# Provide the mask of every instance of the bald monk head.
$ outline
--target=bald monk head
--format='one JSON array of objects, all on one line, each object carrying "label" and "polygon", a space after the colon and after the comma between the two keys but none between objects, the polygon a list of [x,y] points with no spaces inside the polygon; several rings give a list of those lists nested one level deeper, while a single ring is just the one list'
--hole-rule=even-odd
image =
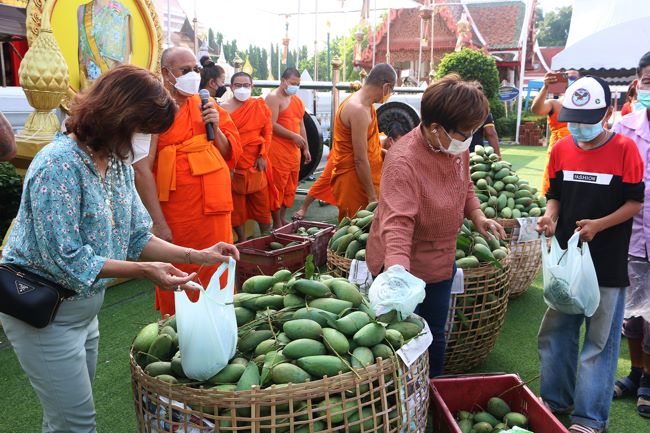
[{"label": "bald monk head", "polygon": [[198,92],[201,78],[195,55],[190,49],[183,47],[171,47],[164,50],[161,57],[161,67],[164,85],[170,92],[179,106],[183,104],[189,97]]},{"label": "bald monk head", "polygon": [[376,103],[382,103],[386,101],[391,94],[396,84],[397,78],[396,72],[390,64],[382,63],[372,68],[363,85],[364,93],[375,96],[374,101]]},{"label": "bald monk head", "polygon": [[290,96],[296,94],[300,86],[300,75],[299,71],[295,68],[289,66],[283,73],[281,77],[281,82],[279,87],[285,95]]}]

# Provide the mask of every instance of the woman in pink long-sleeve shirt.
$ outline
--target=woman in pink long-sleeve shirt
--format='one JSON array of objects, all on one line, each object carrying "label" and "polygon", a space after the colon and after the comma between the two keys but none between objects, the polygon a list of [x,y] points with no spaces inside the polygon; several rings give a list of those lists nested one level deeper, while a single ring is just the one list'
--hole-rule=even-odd
[{"label": "woman in pink long-sleeve shirt", "polygon": [[427,321],[435,339],[429,349],[431,377],[437,376],[443,372],[445,340],[444,330],[449,304],[451,284],[455,271],[456,236],[465,217],[470,218],[482,234],[491,229],[495,234],[505,235],[501,226],[485,217],[480,208],[469,173],[469,156],[468,149],[474,131],[482,125],[488,113],[488,102],[478,83],[462,81],[457,75],[449,75],[429,87],[423,94],[421,105],[422,123],[392,146],[386,157],[382,173],[380,198],[367,246],[367,265],[374,276],[394,265],[400,265],[427,283],[425,300],[416,311]]}]

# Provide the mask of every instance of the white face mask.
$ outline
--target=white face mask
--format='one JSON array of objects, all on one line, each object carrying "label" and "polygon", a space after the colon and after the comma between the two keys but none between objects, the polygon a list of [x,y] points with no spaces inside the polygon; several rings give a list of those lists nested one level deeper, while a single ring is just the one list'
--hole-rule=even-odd
[{"label": "white face mask", "polygon": [[200,84],[201,78],[200,74],[194,71],[190,71],[184,75],[177,77],[174,86],[178,91],[185,95],[190,96],[198,93]]},{"label": "white face mask", "polygon": [[473,136],[472,135],[464,141],[452,138],[443,127],[442,129],[451,141],[447,149],[441,146],[441,150],[446,153],[453,155],[458,155],[468,150],[471,144]]},{"label": "white face mask", "polygon": [[241,102],[245,102],[249,99],[251,95],[252,89],[250,88],[241,87],[234,90],[234,97]]},{"label": "white face mask", "polygon": [[151,134],[134,133],[132,140],[132,152],[124,163],[133,164],[145,158],[149,155],[151,139]]}]

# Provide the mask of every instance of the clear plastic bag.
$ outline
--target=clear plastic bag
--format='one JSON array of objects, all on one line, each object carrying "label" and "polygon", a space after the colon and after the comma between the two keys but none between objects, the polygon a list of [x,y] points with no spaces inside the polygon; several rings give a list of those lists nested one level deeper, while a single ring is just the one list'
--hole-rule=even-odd
[{"label": "clear plastic bag", "polygon": [[596,273],[587,242],[583,242],[581,247],[578,246],[579,238],[579,233],[575,233],[569,240],[566,251],[562,249],[554,236],[551,242],[550,253],[547,244],[547,238],[542,235],[541,242],[544,286],[544,299],[549,307],[566,314],[580,314],[590,317],[595,313],[600,301],[600,291]]},{"label": "clear plastic bag", "polygon": [[[177,326],[183,371],[190,378],[202,381],[209,379],[223,369],[235,354],[237,342],[237,325],[233,302],[234,296],[235,262],[231,257],[228,263],[221,264],[209,282],[207,289],[200,288],[201,293],[197,302],[190,301],[185,292],[181,291],[175,293],[175,302]],[[226,287],[221,290],[220,283],[220,277],[227,268],[228,275]]]},{"label": "clear plastic bag", "polygon": [[425,299],[425,282],[409,273],[402,265],[395,265],[390,267],[376,278],[370,287],[368,295],[371,305],[375,312],[379,315],[395,310],[400,313],[402,318],[406,318],[413,314],[415,308]]},{"label": "clear plastic bag", "polygon": [[646,260],[635,258],[630,258],[628,265],[628,269],[630,284],[626,291],[626,296],[625,317],[629,318],[634,316],[643,317],[646,321],[650,321],[650,263]]}]

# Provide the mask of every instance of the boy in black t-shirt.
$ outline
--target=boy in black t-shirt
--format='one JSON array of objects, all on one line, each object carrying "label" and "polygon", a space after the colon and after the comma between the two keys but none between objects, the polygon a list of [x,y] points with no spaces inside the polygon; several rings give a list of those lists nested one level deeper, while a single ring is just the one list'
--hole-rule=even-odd
[{"label": "boy in black t-shirt", "polygon": [[[538,220],[538,231],[542,231],[548,236],[555,235],[562,248],[566,248],[568,239],[578,231],[582,242],[588,242],[600,287],[600,304],[593,316],[571,315],[548,309],[543,319],[539,333],[539,351],[541,363],[541,396],[547,406],[557,413],[572,413],[571,433],[586,433],[601,432],[606,428],[611,404],[612,386],[616,372],[625,300],[625,289],[629,284],[627,269],[627,254],[632,225],[632,217],[640,211],[644,196],[643,163],[635,144],[631,139],[604,129],[612,113],[610,89],[601,78],[587,76],[576,81],[567,89],[558,120],[567,123],[572,135],[560,140],[552,150],[549,162],[550,185],[546,214]],[[579,354],[580,327],[586,320],[587,330],[583,347]]]}]

